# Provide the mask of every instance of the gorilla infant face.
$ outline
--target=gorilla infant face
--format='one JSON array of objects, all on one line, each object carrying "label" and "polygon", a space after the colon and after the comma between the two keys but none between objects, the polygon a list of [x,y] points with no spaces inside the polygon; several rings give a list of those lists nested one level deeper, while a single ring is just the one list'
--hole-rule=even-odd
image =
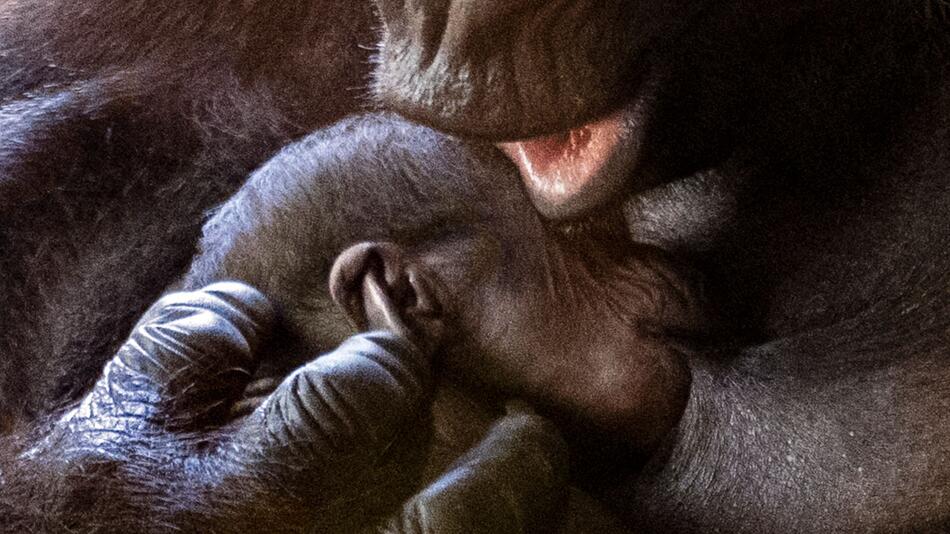
[{"label": "gorilla infant face", "polygon": [[426,325],[441,324],[446,331],[442,349],[446,370],[463,381],[504,395],[524,396],[554,412],[604,429],[647,451],[674,424],[682,410],[689,383],[683,360],[665,334],[698,325],[698,312],[685,281],[655,251],[631,248],[597,229],[577,228],[567,233],[547,225],[535,212],[512,165],[491,146],[471,145],[385,114],[348,120],[287,148],[254,174],[246,186],[207,224],[202,254],[190,278],[202,284],[209,278],[237,278],[258,286],[278,303],[290,333],[316,349],[329,347],[365,323],[362,288],[365,277],[375,275],[400,308],[410,329],[425,335]]}]

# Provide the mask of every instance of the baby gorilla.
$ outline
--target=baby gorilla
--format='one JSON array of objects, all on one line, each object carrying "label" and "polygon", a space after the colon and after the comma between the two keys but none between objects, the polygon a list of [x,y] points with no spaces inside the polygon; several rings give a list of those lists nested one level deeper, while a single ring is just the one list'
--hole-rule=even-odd
[{"label": "baby gorilla", "polygon": [[[391,299],[417,344],[440,338],[441,363],[450,375],[482,392],[528,399],[556,418],[602,432],[635,451],[650,452],[677,421],[684,408],[690,380],[684,355],[666,333],[688,331],[700,323],[698,309],[685,281],[658,253],[628,245],[626,240],[590,239],[601,230],[578,225],[569,232],[550,227],[534,212],[513,166],[492,147],[469,144],[389,115],[372,115],[347,120],[285,148],[252,176],[244,187],[207,222],[201,251],[184,283],[188,290],[221,279],[242,280],[260,289],[276,303],[285,329],[281,354],[300,354],[302,358],[333,347],[368,323],[365,287],[379,285]],[[299,362],[282,361],[286,368]]]}]

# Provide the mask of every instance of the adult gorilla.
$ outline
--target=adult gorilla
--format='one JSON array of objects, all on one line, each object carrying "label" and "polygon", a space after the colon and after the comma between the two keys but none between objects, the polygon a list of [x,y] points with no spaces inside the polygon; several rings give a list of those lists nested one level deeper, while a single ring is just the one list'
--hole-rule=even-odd
[{"label": "adult gorilla", "polygon": [[[537,142],[505,147],[523,168],[538,207],[555,220],[598,219],[580,231],[622,219],[633,237],[691,257],[707,271],[712,291],[743,342],[691,360],[691,396],[683,416],[645,469],[595,488],[631,521],[658,530],[792,531],[940,529],[947,522],[946,420],[948,237],[948,34],[943,0],[865,2],[859,7],[804,1],[779,5],[749,2],[383,2],[386,39],[377,80],[382,100],[411,116],[450,130],[498,140],[569,131]],[[29,0],[0,2],[0,249],[0,312],[3,425],[16,426],[86,390],[138,314],[186,264],[202,212],[234,190],[250,169],[287,141],[353,108],[355,96],[338,88],[358,86],[364,51],[355,45],[368,31],[368,8],[359,2],[293,2],[274,9],[260,2],[71,3]]]},{"label": "adult gorilla", "polygon": [[623,1],[377,1],[386,22],[375,84],[382,102],[407,116],[452,132],[498,141],[529,140],[501,145],[519,166],[537,207],[550,218],[583,229],[621,220],[632,241],[647,242],[694,259],[708,274],[709,292],[733,326],[732,340],[691,359],[691,393],[682,416],[643,468],[592,485],[634,525],[661,531],[789,532],[942,530],[950,527],[950,411],[950,223],[950,31],[945,0],[842,2]]}]

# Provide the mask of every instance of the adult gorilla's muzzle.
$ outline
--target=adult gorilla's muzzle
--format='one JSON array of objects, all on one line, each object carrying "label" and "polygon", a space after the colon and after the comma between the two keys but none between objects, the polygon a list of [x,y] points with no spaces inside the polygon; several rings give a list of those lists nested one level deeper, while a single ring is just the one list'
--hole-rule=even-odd
[{"label": "adult gorilla's muzzle", "polygon": [[483,0],[479,1],[422,0],[376,0],[384,26],[375,79],[375,92],[383,104],[407,116],[447,131],[494,140],[521,139],[564,130],[603,115],[620,105],[620,97],[635,77],[633,58],[639,40],[634,38],[632,21],[642,9],[622,0],[546,1]]}]

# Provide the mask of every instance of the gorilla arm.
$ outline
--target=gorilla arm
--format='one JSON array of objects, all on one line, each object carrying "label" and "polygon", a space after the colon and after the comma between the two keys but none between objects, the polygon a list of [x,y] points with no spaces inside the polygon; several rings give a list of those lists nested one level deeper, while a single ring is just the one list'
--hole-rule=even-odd
[{"label": "gorilla arm", "polygon": [[[365,484],[371,484],[408,426],[430,401],[432,384],[428,355],[395,334],[379,332],[353,337],[333,353],[296,370],[248,419],[227,422],[225,416],[256,367],[255,355],[275,320],[270,304],[260,293],[243,284],[221,283],[196,292],[171,294],[155,305],[108,365],[96,386],[82,402],[51,425],[37,445],[7,444],[0,484],[0,513],[5,519],[2,532],[80,530],[147,531],[288,532],[317,529],[337,532],[350,518],[339,520],[329,512],[352,506]],[[448,495],[436,484],[426,494],[440,497],[429,501],[417,499],[405,513],[408,519],[394,519],[398,532],[424,531],[434,525],[408,516],[448,506],[436,515],[439,528],[476,532],[485,523],[459,514],[456,499],[477,492],[479,502],[493,502],[498,496],[527,491],[530,498],[506,499],[483,509],[502,515],[506,531],[521,532],[530,527],[514,521],[518,516],[547,517],[557,503],[565,474],[564,444],[553,430],[534,416],[521,414],[507,418],[474,454],[478,459],[499,458],[499,464],[527,464],[518,471],[498,471],[484,484],[472,485],[473,490]],[[461,465],[457,478],[470,477],[471,462]]]}]

